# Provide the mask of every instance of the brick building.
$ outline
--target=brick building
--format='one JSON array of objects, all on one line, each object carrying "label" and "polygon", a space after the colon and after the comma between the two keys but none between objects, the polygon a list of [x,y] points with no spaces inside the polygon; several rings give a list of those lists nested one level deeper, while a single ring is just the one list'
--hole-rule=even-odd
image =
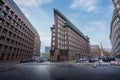
[{"label": "brick building", "polygon": [[[15,3],[13,0],[0,0],[0,61],[19,61],[32,60],[34,55],[36,54],[38,57],[40,54],[40,42],[41,44],[39,37],[39,36],[36,30],[35,29],[23,13]],[[38,44],[37,46],[35,45]]]},{"label": "brick building", "polygon": [[90,46],[89,39],[86,35],[85,37],[84,34],[76,27],[59,11],[56,9],[54,9],[54,17],[55,25],[54,23],[53,27],[51,27],[52,34],[51,43],[51,49],[50,53],[51,53],[50,55],[51,61],[60,61],[75,60],[77,58],[88,56],[90,52]]}]

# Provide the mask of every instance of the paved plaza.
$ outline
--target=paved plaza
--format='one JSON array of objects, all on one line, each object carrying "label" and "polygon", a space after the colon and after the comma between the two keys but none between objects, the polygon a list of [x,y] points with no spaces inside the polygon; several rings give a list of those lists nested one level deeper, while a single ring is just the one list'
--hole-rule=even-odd
[{"label": "paved plaza", "polygon": [[111,65],[108,63],[101,63],[100,65],[97,63],[96,62],[97,68],[93,67],[93,63],[83,62],[78,63],[74,62],[66,62],[52,63],[48,62],[40,63],[33,62],[31,63],[25,63],[14,65],[15,66],[11,69],[7,71],[0,72],[0,80],[120,80],[120,66],[117,66]]}]

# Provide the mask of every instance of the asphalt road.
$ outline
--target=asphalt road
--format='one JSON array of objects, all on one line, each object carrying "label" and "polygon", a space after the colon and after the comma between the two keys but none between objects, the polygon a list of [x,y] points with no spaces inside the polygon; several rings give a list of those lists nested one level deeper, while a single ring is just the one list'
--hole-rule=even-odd
[{"label": "asphalt road", "polygon": [[99,67],[99,65],[98,63],[96,69],[95,67],[94,69],[93,64],[90,64],[86,62],[84,63],[72,63],[74,62],[69,63],[65,62],[67,63],[62,62],[64,63],[51,63],[47,62],[45,63],[26,63],[14,65],[14,66],[11,70],[3,72],[0,72],[0,80],[120,80],[120,66],[114,66],[107,63],[102,63]]}]

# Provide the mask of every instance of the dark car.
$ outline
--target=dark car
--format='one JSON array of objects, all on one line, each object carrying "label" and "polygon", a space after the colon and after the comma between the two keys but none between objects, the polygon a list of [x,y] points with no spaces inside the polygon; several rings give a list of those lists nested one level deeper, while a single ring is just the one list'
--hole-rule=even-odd
[{"label": "dark car", "polygon": [[40,63],[45,62],[45,60],[44,59],[40,59],[35,62]]},{"label": "dark car", "polygon": [[116,61],[114,57],[112,57],[111,56],[110,61]]},{"label": "dark car", "polygon": [[88,60],[90,61],[88,62],[95,62],[100,60],[97,58],[92,58]]},{"label": "dark car", "polygon": [[115,58],[113,57],[104,57],[101,59],[105,62],[115,61]]}]

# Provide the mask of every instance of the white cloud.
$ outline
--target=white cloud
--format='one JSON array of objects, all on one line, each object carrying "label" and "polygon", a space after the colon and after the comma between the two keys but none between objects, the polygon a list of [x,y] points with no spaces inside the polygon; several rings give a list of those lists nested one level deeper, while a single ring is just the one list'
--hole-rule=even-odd
[{"label": "white cloud", "polygon": [[43,4],[49,3],[53,0],[14,0],[15,2],[21,5],[28,6],[36,6],[37,7]]},{"label": "white cloud", "polygon": [[97,31],[99,28],[100,31],[104,31],[106,28],[106,24],[102,21],[94,21],[90,22],[86,25],[90,25],[88,26],[90,27],[86,26],[86,27],[85,31],[89,32],[93,31]]},{"label": "white cloud", "polygon": [[[19,7],[25,15],[29,20],[31,23],[35,28],[38,32],[40,36],[41,44],[41,51],[44,52],[45,45],[46,46],[50,46],[51,41],[50,28],[49,26],[52,25],[53,21],[51,17],[50,15],[49,17],[49,15],[41,6],[46,4],[52,2],[52,0],[14,0]],[[47,30],[47,34],[46,32]],[[41,16],[38,16],[39,15]]]},{"label": "white cloud", "polygon": [[100,44],[95,41],[90,41],[90,45],[98,45]]},{"label": "white cloud", "polygon": [[94,11],[98,9],[97,4],[99,0],[73,0],[73,2],[70,6],[70,8],[76,9],[77,7],[78,9],[81,8],[89,12]]},{"label": "white cloud", "polygon": [[47,14],[40,6],[44,4],[46,4],[52,2],[52,0],[14,0],[16,3],[21,9],[25,14],[28,18],[29,15],[27,11],[30,11],[25,8],[30,7],[31,7],[38,11],[41,15],[46,15]]}]

